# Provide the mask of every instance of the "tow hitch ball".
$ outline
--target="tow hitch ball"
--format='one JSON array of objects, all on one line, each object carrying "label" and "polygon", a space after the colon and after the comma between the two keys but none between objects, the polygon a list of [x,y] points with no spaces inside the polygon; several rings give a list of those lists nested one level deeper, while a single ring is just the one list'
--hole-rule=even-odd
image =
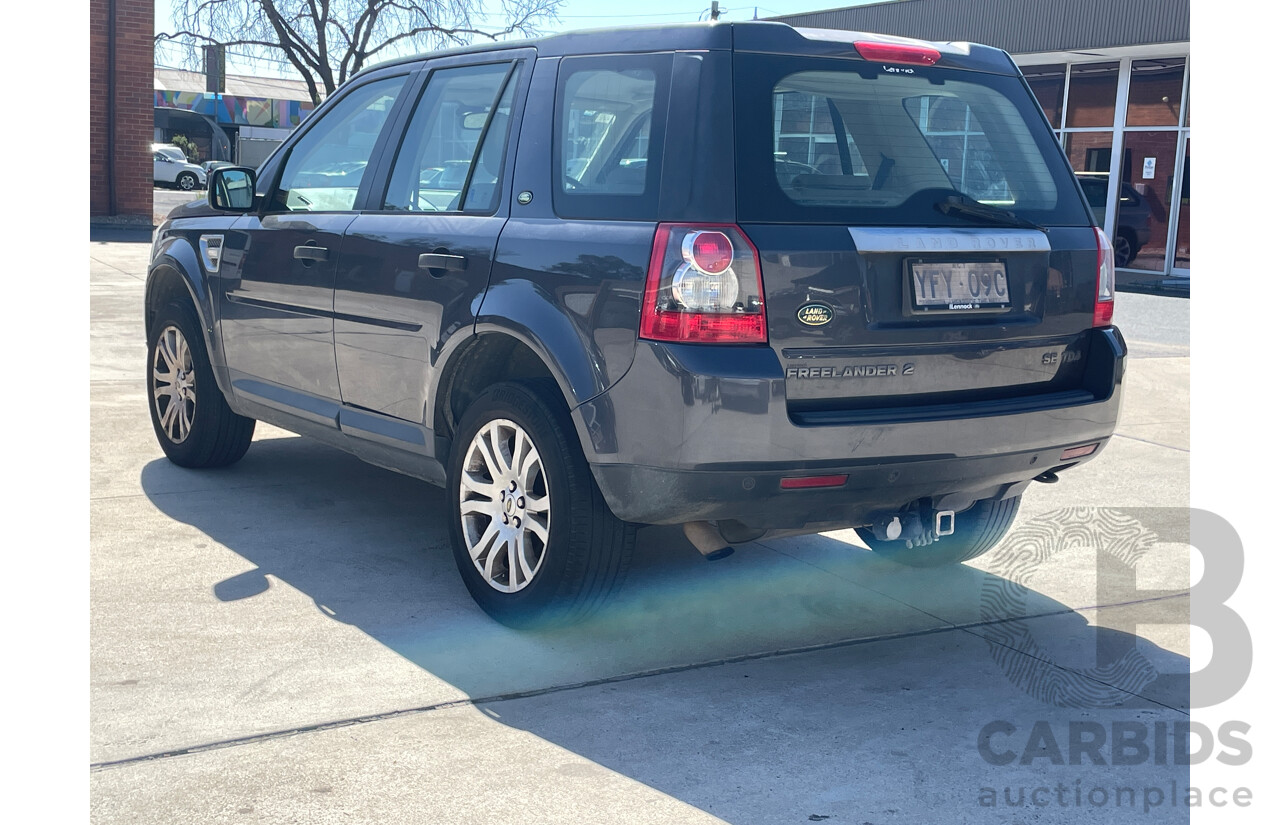
[{"label": "tow hitch ball", "polygon": [[919,509],[900,513],[882,516],[874,520],[871,526],[873,533],[878,540],[885,541],[904,540],[909,547],[929,544],[939,538],[953,534],[955,529],[955,512],[951,510],[928,510]]}]

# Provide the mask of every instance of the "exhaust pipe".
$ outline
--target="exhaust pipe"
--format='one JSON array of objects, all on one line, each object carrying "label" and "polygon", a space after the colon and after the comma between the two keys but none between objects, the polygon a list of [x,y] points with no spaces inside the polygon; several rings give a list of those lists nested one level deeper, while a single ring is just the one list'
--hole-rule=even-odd
[{"label": "exhaust pipe", "polygon": [[709,561],[713,561],[725,558],[734,553],[734,548],[724,540],[716,526],[707,521],[687,522],[682,527],[686,536],[693,546]]}]

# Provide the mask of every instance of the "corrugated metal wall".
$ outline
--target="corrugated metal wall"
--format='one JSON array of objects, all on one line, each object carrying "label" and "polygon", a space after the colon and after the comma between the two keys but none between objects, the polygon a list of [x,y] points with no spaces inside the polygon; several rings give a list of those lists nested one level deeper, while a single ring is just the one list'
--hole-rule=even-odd
[{"label": "corrugated metal wall", "polygon": [[799,27],[813,27],[883,33],[939,41],[968,41],[995,46],[1014,54],[1054,51],[1073,51],[1144,44],[1185,41],[1190,39],[1190,0],[900,0],[893,2],[770,18]]}]

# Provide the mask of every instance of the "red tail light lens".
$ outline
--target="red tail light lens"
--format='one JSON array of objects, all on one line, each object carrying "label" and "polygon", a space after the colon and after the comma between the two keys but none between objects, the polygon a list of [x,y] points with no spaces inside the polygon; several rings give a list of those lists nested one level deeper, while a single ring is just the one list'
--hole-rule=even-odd
[{"label": "red tail light lens", "polygon": [[705,274],[720,274],[732,264],[734,253],[732,242],[722,231],[695,231],[686,235],[682,243],[682,252],[686,260]]},{"label": "red tail light lens", "polygon": [[942,57],[938,50],[923,46],[882,42],[855,42],[854,45],[859,54],[866,60],[898,64],[921,65],[932,66]]},{"label": "red tail light lens", "polygon": [[1094,308],[1093,327],[1108,327],[1112,322],[1114,308],[1115,278],[1114,252],[1111,243],[1102,230],[1095,227],[1097,246],[1097,289]]},{"label": "red tail light lens", "polygon": [[696,343],[767,343],[767,333],[759,257],[755,248],[737,226],[728,225],[658,224],[647,277],[639,331],[640,337],[651,340]]}]

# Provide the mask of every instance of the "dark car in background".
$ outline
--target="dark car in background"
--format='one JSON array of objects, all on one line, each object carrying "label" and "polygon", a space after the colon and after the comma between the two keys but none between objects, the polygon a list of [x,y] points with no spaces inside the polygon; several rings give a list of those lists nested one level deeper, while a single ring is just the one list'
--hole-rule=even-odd
[{"label": "dark car in background", "polygon": [[1112,320],[1113,254],[1018,69],[1000,49],[749,22],[605,30],[444,51],[366,69],[338,90],[258,169],[214,169],[207,202],[177,208],[157,231],[145,296],[150,416],[162,450],[182,467],[225,467],[246,454],[258,419],[313,437],[374,463],[445,487],[454,559],[470,593],[489,614],[513,626],[574,621],[594,612],[624,580],[638,525],[677,524],[708,559],[757,538],[853,527],[873,551],[909,566],[959,563],[991,549],[1012,525],[1023,493],[1099,455],[1116,426],[1126,345]]},{"label": "dark car in background", "polygon": [[[1121,182],[1115,232],[1112,238],[1116,267],[1127,267],[1142,249],[1150,242],[1153,211],[1150,202],[1131,183]],[[1099,225],[1104,224],[1107,198],[1108,173],[1078,173],[1077,178],[1085,194],[1086,199]]]}]

